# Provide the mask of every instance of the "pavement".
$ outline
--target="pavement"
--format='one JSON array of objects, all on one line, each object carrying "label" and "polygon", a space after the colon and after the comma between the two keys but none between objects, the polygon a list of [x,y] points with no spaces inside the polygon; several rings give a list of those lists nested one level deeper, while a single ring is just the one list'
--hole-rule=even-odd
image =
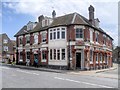
[{"label": "pavement", "polygon": [[[113,64],[113,67],[105,69],[94,70],[86,71],[72,70],[62,70],[52,69],[41,67],[38,68],[29,66],[17,65],[6,64],[2,64],[3,66],[6,65],[4,66],[9,66],[15,68],[28,69],[33,70],[44,71],[48,72],[63,73],[73,75],[84,75],[96,77],[110,78],[113,79],[118,79],[118,74],[117,74],[112,74],[112,73],[115,69],[117,73],[118,73],[118,64]],[[109,72],[109,73],[106,72],[110,71]],[[105,72],[107,73],[102,73]]]}]

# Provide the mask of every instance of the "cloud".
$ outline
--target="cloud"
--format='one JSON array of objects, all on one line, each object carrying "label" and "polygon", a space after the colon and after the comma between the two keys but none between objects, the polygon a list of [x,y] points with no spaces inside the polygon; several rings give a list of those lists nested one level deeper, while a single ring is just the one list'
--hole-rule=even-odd
[{"label": "cloud", "polygon": [[94,0],[94,3],[93,0],[69,0],[69,2],[66,0],[29,0],[29,3],[28,0],[15,0],[15,2],[12,2],[12,0],[6,0],[9,2],[3,2],[3,6],[7,8],[11,9],[15,12],[13,13],[22,14],[27,14],[31,15],[35,17],[35,20],[39,15],[43,14],[43,15],[51,17],[51,14],[54,8],[58,16],[64,15],[70,13],[77,12],[84,16],[88,18],[88,9],[89,5],[93,5],[95,8],[95,18],[99,18],[100,22],[100,26],[111,36],[115,39],[115,43],[117,46],[118,42],[118,30],[116,25],[118,25],[117,20],[118,22],[118,0],[114,0],[114,2],[111,0],[103,0],[97,1],[99,0]]}]

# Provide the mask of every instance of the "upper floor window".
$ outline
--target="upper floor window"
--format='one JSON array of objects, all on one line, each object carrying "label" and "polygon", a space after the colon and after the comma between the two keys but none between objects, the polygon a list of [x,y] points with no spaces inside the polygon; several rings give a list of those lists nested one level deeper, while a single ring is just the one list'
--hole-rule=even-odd
[{"label": "upper floor window", "polygon": [[46,42],[46,32],[45,32],[43,33],[42,34],[42,42]]},{"label": "upper floor window", "polygon": [[50,40],[61,39],[59,38],[64,39],[66,38],[66,33],[65,28],[55,28],[52,30],[50,30],[49,36]]},{"label": "upper floor window", "polygon": [[23,43],[23,39],[21,37],[19,40],[20,45],[21,44]]},{"label": "upper floor window", "polygon": [[64,38],[65,40],[65,31],[62,31],[61,35],[63,40]]},{"label": "upper floor window", "polygon": [[56,29],[54,29],[54,32],[53,35],[54,33],[53,37],[54,35],[53,39],[56,39]]},{"label": "upper floor window", "polygon": [[34,35],[34,43],[37,44],[38,42],[38,35]]},{"label": "upper floor window", "polygon": [[26,36],[26,43],[30,43],[30,36]]},{"label": "upper floor window", "polygon": [[103,44],[106,44],[106,37],[107,36],[103,35]]},{"label": "upper floor window", "polygon": [[98,42],[98,38],[99,34],[97,32],[96,34],[96,42]]},{"label": "upper floor window", "polygon": [[50,40],[52,40],[52,30],[50,30]]},{"label": "upper floor window", "polygon": [[60,39],[60,31],[58,27],[57,32],[57,39]]},{"label": "upper floor window", "polygon": [[8,46],[4,46],[4,51],[8,51]]},{"label": "upper floor window", "polygon": [[8,42],[7,38],[6,40],[5,38],[3,41],[4,44],[7,44]]},{"label": "upper floor window", "polygon": [[94,31],[90,30],[90,41],[93,41],[93,32]]},{"label": "upper floor window", "polygon": [[83,29],[81,28],[76,28],[76,38],[83,38]]}]

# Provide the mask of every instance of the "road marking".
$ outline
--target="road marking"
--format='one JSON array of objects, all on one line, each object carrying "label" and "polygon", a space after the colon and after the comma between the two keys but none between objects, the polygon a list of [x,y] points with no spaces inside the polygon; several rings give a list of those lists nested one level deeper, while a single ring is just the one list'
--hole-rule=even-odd
[{"label": "road marking", "polygon": [[103,85],[95,84],[86,82],[78,81],[75,80],[62,78],[58,77],[53,77],[56,79],[69,81],[79,83],[87,84],[88,85],[97,86],[105,88],[115,88],[113,87]]},{"label": "road marking", "polygon": [[16,71],[25,73],[29,74],[38,75],[40,74],[34,73],[33,73],[21,70],[16,70]]}]

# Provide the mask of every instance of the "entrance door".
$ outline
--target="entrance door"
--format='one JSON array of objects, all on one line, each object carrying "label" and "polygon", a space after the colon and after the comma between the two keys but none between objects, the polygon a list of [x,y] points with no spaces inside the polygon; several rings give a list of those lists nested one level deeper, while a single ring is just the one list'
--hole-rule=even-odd
[{"label": "entrance door", "polygon": [[76,53],[76,68],[79,68],[77,67],[81,68],[81,53]]}]

